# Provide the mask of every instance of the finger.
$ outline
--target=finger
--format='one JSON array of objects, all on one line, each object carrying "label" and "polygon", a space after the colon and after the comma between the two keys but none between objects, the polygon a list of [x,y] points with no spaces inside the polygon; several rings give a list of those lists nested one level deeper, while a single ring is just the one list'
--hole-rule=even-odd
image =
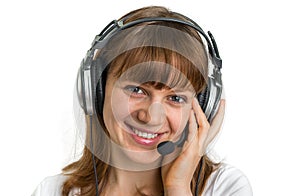
[{"label": "finger", "polygon": [[215,137],[219,132],[221,128],[225,114],[225,100],[221,98],[218,110],[215,116],[212,121],[209,131],[209,134],[207,138],[206,145],[208,145]]},{"label": "finger", "polygon": [[182,150],[182,154],[185,158],[186,159],[190,159],[187,157],[192,157],[192,161],[195,157],[198,157],[195,155],[199,155],[199,145],[198,130],[198,126],[197,124],[195,115],[194,110],[191,110],[189,115],[189,119],[188,132],[187,138],[183,146]]},{"label": "finger", "polygon": [[225,99],[221,99],[220,102],[219,107],[214,119],[213,120],[212,125],[215,124],[221,120],[223,120],[225,112]]},{"label": "finger", "polygon": [[198,128],[198,135],[199,139],[203,142],[206,138],[208,130],[210,126],[204,113],[201,108],[197,99],[195,98],[194,97],[193,104],[193,110],[195,113],[196,121],[199,127]]},{"label": "finger", "polygon": [[194,112],[195,111],[191,110],[189,116],[189,122],[188,133],[187,142],[191,142],[194,138],[197,132],[198,125],[197,124]]},{"label": "finger", "polygon": [[225,101],[223,98],[220,102],[220,104],[217,112],[211,124],[211,128],[212,130],[217,129],[219,129],[221,127],[225,114]]}]

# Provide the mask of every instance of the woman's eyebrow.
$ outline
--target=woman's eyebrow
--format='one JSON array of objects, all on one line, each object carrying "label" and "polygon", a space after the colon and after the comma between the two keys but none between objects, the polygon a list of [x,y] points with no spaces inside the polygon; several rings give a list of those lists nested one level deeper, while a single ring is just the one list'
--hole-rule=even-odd
[{"label": "woman's eyebrow", "polygon": [[[186,92],[193,94],[195,94],[195,90],[193,89],[190,88],[192,87],[169,87],[166,85],[161,89],[166,89],[172,91],[176,93],[188,93]],[[148,84],[150,83],[146,83],[144,84],[139,85],[142,86],[140,87],[144,86],[152,88],[156,88],[152,86],[154,85]]]},{"label": "woman's eyebrow", "polygon": [[181,92],[179,93],[184,92],[189,92],[194,93],[195,91],[196,90],[191,90],[193,89],[187,87],[185,88],[180,87],[178,88],[175,87],[171,89],[177,92]]},{"label": "woman's eyebrow", "polygon": [[179,94],[183,94],[184,96],[184,94],[189,96],[189,93],[192,97],[193,96],[197,95],[194,93],[196,92],[191,90],[185,89],[186,90],[182,89],[184,90],[174,90],[174,93]]}]

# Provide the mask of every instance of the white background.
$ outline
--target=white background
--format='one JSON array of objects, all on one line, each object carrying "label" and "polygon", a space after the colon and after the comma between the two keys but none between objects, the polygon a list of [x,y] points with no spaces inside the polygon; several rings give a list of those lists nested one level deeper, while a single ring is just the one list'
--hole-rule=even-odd
[{"label": "white background", "polygon": [[183,13],[196,21],[206,30],[211,30],[216,38],[224,64],[223,77],[226,90],[227,110],[224,127],[215,149],[225,161],[241,169],[248,177],[253,187],[254,195],[262,196],[269,195],[300,195],[299,185],[300,165],[299,151],[300,147],[299,138],[300,134],[299,121],[300,100],[299,85],[299,34],[299,7],[296,1],[259,0],[245,1],[237,0],[183,1],[178,2],[165,0],[153,1],[102,1],[50,0],[46,1],[36,0],[0,2],[0,53],[1,57],[0,86],[0,116],[1,127],[0,144],[0,195],[30,195],[38,184],[44,177],[59,173],[61,168],[71,160],[74,146],[72,106],[73,86],[79,64],[95,35],[99,33],[106,24],[131,10],[148,5],[164,5],[175,11]]}]

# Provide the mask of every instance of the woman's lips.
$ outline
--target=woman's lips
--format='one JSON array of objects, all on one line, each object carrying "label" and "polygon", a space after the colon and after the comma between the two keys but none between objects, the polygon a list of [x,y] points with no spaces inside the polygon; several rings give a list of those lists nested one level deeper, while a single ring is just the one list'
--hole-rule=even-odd
[{"label": "woman's lips", "polygon": [[131,135],[135,142],[137,142],[137,143],[142,145],[151,146],[156,145],[159,141],[161,137],[162,134],[159,135],[154,138],[149,138],[151,139],[141,137],[135,134],[131,134]]},{"label": "woman's lips", "polygon": [[135,142],[139,144],[148,146],[152,146],[158,143],[160,139],[163,134],[164,133],[155,133],[148,131],[143,130],[145,129],[139,129],[132,126],[126,123],[125,123],[130,130],[129,134],[131,135]]}]

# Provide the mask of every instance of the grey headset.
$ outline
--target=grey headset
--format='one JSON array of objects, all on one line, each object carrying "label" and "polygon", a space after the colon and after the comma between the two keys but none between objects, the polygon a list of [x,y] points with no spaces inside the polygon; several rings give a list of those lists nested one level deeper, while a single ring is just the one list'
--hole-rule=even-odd
[{"label": "grey headset", "polygon": [[[78,72],[77,81],[77,93],[80,104],[86,115],[92,115],[96,114],[96,104],[98,108],[97,110],[102,114],[103,103],[104,99],[105,82],[102,78],[106,78],[105,71],[106,65],[99,66],[94,59],[94,53],[97,48],[95,46],[100,43],[104,42],[105,38],[112,34],[142,23],[155,21],[158,22],[166,22],[177,23],[188,26],[196,30],[206,40],[209,54],[213,65],[213,72],[208,78],[208,84],[204,91],[203,91],[197,95],[198,101],[208,120],[210,123],[216,112],[221,98],[222,90],[222,82],[221,75],[222,61],[220,57],[216,42],[212,34],[208,30],[208,37],[199,25],[187,17],[189,22],[173,18],[154,17],[156,18],[146,18],[140,19],[124,24],[122,19],[119,21],[115,20],[110,23],[104,28],[100,34],[96,35],[95,39],[93,40],[91,48],[87,52],[86,57],[82,60],[80,68]],[[100,79],[97,80],[96,74],[100,74]],[[99,84],[97,90],[97,97],[96,95],[96,85]],[[95,105],[96,97],[98,101]]]}]

